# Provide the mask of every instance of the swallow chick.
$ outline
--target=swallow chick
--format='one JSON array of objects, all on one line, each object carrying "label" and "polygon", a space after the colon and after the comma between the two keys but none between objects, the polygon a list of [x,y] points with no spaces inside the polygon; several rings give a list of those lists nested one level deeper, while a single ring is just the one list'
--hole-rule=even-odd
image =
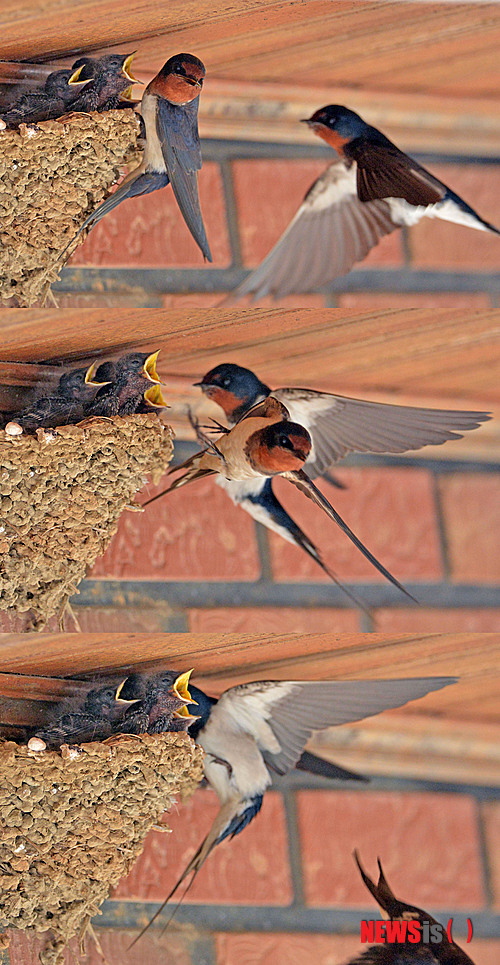
[{"label": "swallow chick", "polygon": [[221,807],[208,834],[147,927],[157,918],[184,880],[192,875],[185,894],[214,847],[228,838],[241,833],[260,811],[265,793],[272,781],[272,772],[283,775],[292,770],[298,763],[310,737],[316,731],[366,718],[387,709],[397,707],[455,682],[452,677],[412,679],[314,682],[308,681],[255,681],[230,688],[217,700],[194,686],[190,687],[199,719],[189,728],[189,733],[204,750],[204,774],[209,785],[217,794]]},{"label": "swallow chick", "polygon": [[[96,373],[101,379],[103,374],[111,376],[109,383],[104,385],[97,393],[94,399],[85,406],[86,417],[94,416],[109,417],[117,415],[123,416],[130,415],[138,411],[144,402],[147,411],[151,411],[144,396],[151,388],[160,385],[155,365],[159,352],[152,353],[130,353],[115,362],[102,363],[98,368]],[[160,390],[159,397],[157,391],[153,396],[153,401],[150,405],[164,405]]]},{"label": "swallow chick", "polygon": [[357,852],[353,854],[364,883],[384,913],[390,921],[419,922],[423,933],[423,926],[437,926],[434,930],[434,941],[423,940],[417,943],[408,941],[387,943],[369,948],[356,958],[350,961],[349,965],[475,965],[468,955],[453,941],[449,940],[445,929],[425,911],[396,898],[385,877],[380,860],[378,860],[379,878],[376,885],[363,869]]},{"label": "swallow chick", "polygon": [[414,225],[424,217],[437,218],[500,235],[499,229],[481,217],[451,189],[396,146],[378,129],[369,125],[355,112],[338,105],[329,105],[318,110],[304,123],[340,155],[312,185],[291,223],[263,261],[230,296],[238,298],[251,294],[255,299],[270,295],[280,299],[289,294],[316,290],[349,272],[355,263],[363,259],[382,237],[401,227]]},{"label": "swallow chick", "polygon": [[70,82],[73,75],[73,70],[59,70],[48,75],[43,89],[23,94],[10,109],[1,116],[7,127],[13,128],[22,123],[29,124],[60,117],[65,114],[75,100],[82,92],[82,88],[86,88],[88,84],[87,80],[74,81],[71,85]]},{"label": "swallow chick", "polygon": [[169,672],[153,677],[143,679],[135,674],[125,680],[116,692],[116,697],[128,701],[130,705],[115,725],[115,732],[134,734],[156,734],[172,730],[185,729],[193,717],[186,708],[196,703],[189,690],[189,680],[192,670],[180,675],[176,672]]},{"label": "swallow chick", "polygon": [[212,260],[199,203],[197,173],[201,168],[202,162],[198,130],[198,106],[206,68],[197,57],[183,52],[170,58],[146,88],[141,101],[140,111],[144,125],[145,145],[142,163],[125,178],[115,192],[90,215],[61,254],[60,259],[84,229],[93,226],[125,199],[149,193],[171,184],[178,205],[189,230],[208,261]]},{"label": "swallow chick", "polygon": [[[142,504],[143,508],[165,494],[200,478],[218,474],[226,480],[238,482],[243,485],[280,475],[294,485],[329,516],[379,572],[410,599],[417,601],[357,537],[303,469],[312,447],[312,438],[304,426],[291,422],[287,407],[276,398],[270,396],[250,410],[231,430],[223,430],[223,435],[214,443],[200,432],[199,437],[206,444],[206,448],[192,456],[183,463],[170,469],[169,473],[185,470],[169,487]],[[329,575],[358,606],[362,605],[325,565],[314,544],[306,538],[291,520],[297,543],[307,550]],[[272,505],[267,519],[278,513],[278,508]]]},{"label": "swallow chick", "polygon": [[[462,438],[462,432],[477,428],[481,422],[490,419],[489,413],[478,412],[429,409],[370,402],[308,389],[290,387],[273,390],[248,369],[232,363],[221,363],[205,374],[200,382],[195,383],[207,397],[221,407],[229,424],[233,425],[253,407],[268,398],[274,398],[285,405],[292,420],[304,426],[311,436],[311,449],[303,466],[303,472],[313,479],[326,473],[330,466],[351,452],[402,452],[428,445],[439,445],[450,439]],[[317,548],[290,516],[275,495],[270,477],[241,481],[229,480],[219,474],[216,481],[228,494],[234,503],[240,506],[259,522],[305,551],[328,575],[332,576]]]},{"label": "swallow chick", "polygon": [[119,697],[116,683],[107,683],[101,687],[93,687],[80,702],[70,701],[64,702],[62,711],[57,712],[55,719],[44,728],[35,730],[33,736],[43,741],[48,749],[58,749],[63,744],[79,744],[89,742],[106,740],[114,731],[118,720],[132,702]]},{"label": "swallow chick", "polygon": [[94,362],[90,367],[71,370],[60,377],[57,389],[54,395],[40,398],[23,410],[10,417],[24,429],[33,430],[40,428],[51,428],[63,425],[76,424],[84,418],[85,410],[96,390],[102,391],[107,383],[97,379],[94,373],[96,367]]},{"label": "swallow chick", "polygon": [[102,112],[124,106],[124,96],[128,100],[128,94],[135,83],[139,83],[132,73],[131,66],[135,52],[131,54],[109,54],[97,59],[89,56],[83,56],[74,62],[69,82],[70,86],[86,83],[85,87],[71,106],[72,112]]}]

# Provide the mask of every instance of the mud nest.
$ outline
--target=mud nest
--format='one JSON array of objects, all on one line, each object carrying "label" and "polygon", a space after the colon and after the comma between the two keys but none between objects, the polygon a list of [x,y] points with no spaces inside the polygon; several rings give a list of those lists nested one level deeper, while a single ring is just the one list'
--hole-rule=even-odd
[{"label": "mud nest", "polygon": [[167,733],[159,735],[118,736],[101,743],[90,743],[71,748],[64,744],[58,751],[33,752],[11,741],[0,743],[0,919],[3,926],[51,933],[51,940],[40,956],[42,962],[53,965],[63,960],[65,944],[76,934],[82,942],[90,921],[115,884],[126,874],[141,851],[148,832],[178,795],[184,799],[195,790],[202,777],[202,750],[184,733]]},{"label": "mud nest", "polygon": [[125,109],[99,113],[70,115],[65,122],[51,120],[0,132],[0,302],[21,307],[30,306],[46,295],[49,282],[56,280],[63,264],[51,267],[85,219],[107,195],[110,187],[118,181],[126,166],[134,167],[139,163],[140,151],[138,147],[139,122],[134,110]]},{"label": "mud nest", "polygon": [[153,413],[105,419],[93,418],[79,424],[47,430],[40,429],[33,435],[10,436],[0,430],[0,609],[21,612],[31,611],[35,628],[41,629],[55,613],[61,619],[68,600],[84,577],[86,570],[105,549],[116,530],[120,515],[133,496],[145,483],[147,474],[157,483],[171,460],[173,449],[173,432]]}]

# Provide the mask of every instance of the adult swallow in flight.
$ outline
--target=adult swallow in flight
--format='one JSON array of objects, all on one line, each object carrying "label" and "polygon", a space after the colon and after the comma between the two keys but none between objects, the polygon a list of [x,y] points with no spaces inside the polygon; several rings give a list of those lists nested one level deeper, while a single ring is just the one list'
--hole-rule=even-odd
[{"label": "adult swallow in flight", "polygon": [[95,392],[96,387],[100,392],[108,384],[95,378],[95,362],[90,367],[70,370],[60,377],[57,389],[53,395],[37,399],[23,410],[9,417],[25,429],[48,428],[77,423],[84,418],[85,410]]},{"label": "adult swallow in flight", "polygon": [[[287,407],[274,396],[268,396],[264,401],[255,406],[229,431],[218,424],[218,429],[223,431],[223,435],[214,442],[199,432],[199,437],[206,445],[205,449],[195,454],[183,463],[170,469],[169,473],[185,469],[183,474],[174,481],[168,489],[157,494],[141,505],[147,506],[165,494],[197,479],[216,474],[228,480],[244,484],[280,475],[296,486],[335,522],[361,552],[384,577],[416,603],[414,598],[402,585],[376,558],[357,537],[303,469],[312,448],[312,440],[308,431],[300,424],[291,421]],[[331,577],[357,605],[362,605],[325,565],[315,547],[306,537],[309,552]],[[303,545],[298,534],[294,531],[298,545]]]},{"label": "adult swallow in flight", "polygon": [[247,295],[259,298],[269,295],[280,298],[292,293],[313,291],[349,272],[355,263],[363,259],[382,237],[400,227],[414,225],[423,217],[438,218],[500,235],[499,229],[483,219],[454,192],[417,162],[400,150],[379,130],[367,124],[354,112],[340,105],[330,105],[318,110],[306,122],[315,134],[336,150],[340,157],[312,184],[291,223],[263,261],[230,296],[238,298]]},{"label": "adult swallow in flight", "polygon": [[74,81],[70,86],[70,81],[74,72],[70,70],[60,70],[51,73],[46,79],[44,87],[40,90],[24,93],[6,112],[1,114],[2,119],[8,127],[16,127],[23,123],[28,124],[59,117],[66,113],[88,85],[88,80]]},{"label": "adult swallow in flight", "polygon": [[88,216],[70,243],[61,254],[60,259],[84,229],[93,226],[125,199],[149,193],[164,187],[170,183],[185,222],[206,259],[212,261],[199,203],[197,173],[202,164],[198,130],[198,108],[205,70],[203,63],[196,57],[187,53],[181,53],[170,58],[146,88],[142,98],[140,110],[145,130],[145,147],[141,165],[128,175],[113,194]]},{"label": "adult swallow in flight", "polygon": [[264,793],[271,784],[271,771],[283,775],[295,768],[309,739],[315,731],[367,718],[387,709],[398,707],[456,681],[454,677],[430,677],[388,680],[336,681],[321,682],[301,681],[257,681],[229,688],[217,701],[194,686],[190,687],[199,718],[188,731],[205,752],[204,765],[205,778],[219,798],[221,807],[209,832],[170,893],[149,924],[154,921],[185,879],[191,875],[187,891],[212,849],[227,838],[239,834],[261,810]]},{"label": "adult swallow in flight", "polygon": [[125,105],[123,98],[135,83],[139,83],[130,71],[134,54],[109,54],[97,59],[89,56],[83,56],[74,62],[69,83],[70,85],[88,82],[77,98],[71,106],[71,111],[89,112],[94,111],[101,112],[117,108]]},{"label": "adult swallow in flight", "polygon": [[146,353],[131,353],[123,357],[114,363],[102,363],[96,373],[113,374],[111,382],[97,392],[96,396],[85,408],[86,417],[94,416],[109,417],[116,415],[126,416],[135,413],[141,406],[146,392],[152,383],[156,386],[160,381],[156,371],[155,364],[159,352],[150,354]]},{"label": "adult swallow in flight", "polygon": [[364,883],[388,919],[395,922],[419,922],[420,932],[424,937],[424,927],[432,938],[418,942],[398,941],[370,947],[355,959],[350,961],[349,965],[475,965],[461,948],[448,938],[446,929],[425,911],[396,898],[385,878],[380,860],[378,860],[379,877],[377,885],[372,881],[363,869],[357,852],[353,853]]}]

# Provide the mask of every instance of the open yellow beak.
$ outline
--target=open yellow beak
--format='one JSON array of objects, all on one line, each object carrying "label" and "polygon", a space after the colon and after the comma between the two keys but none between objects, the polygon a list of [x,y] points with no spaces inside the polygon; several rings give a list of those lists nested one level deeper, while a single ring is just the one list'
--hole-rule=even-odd
[{"label": "open yellow beak", "polygon": [[156,363],[159,353],[159,349],[158,351],[148,356],[144,364],[143,371],[147,378],[152,382],[156,383],[160,383],[160,380],[156,371]]},{"label": "open yellow beak", "polygon": [[94,361],[89,367],[86,373],[85,378],[85,384],[98,387],[104,385],[111,383],[107,381],[102,382],[94,381],[93,377],[98,363]]},{"label": "open yellow beak", "polygon": [[131,72],[131,67],[132,61],[135,55],[136,51],[134,51],[126,58],[122,66],[122,70],[127,79],[128,79],[133,83],[142,83],[136,79]]},{"label": "open yellow beak", "polygon": [[76,69],[69,79],[68,81],[68,85],[73,86],[81,86],[89,82],[88,80],[79,80],[81,74],[83,70],[85,65],[81,65],[80,67]]},{"label": "open yellow beak", "polygon": [[129,677],[126,677],[119,685],[115,693],[114,701],[124,705],[131,705],[141,701],[139,698],[128,700],[121,698],[120,695],[124,685]]},{"label": "open yellow beak", "polygon": [[[173,687],[174,692],[179,698],[187,703],[189,703],[197,705],[197,702],[193,700],[188,689],[189,679],[193,671],[192,668],[191,670],[180,675],[175,681]],[[184,716],[183,711],[187,712],[187,708],[183,707],[178,712]]]},{"label": "open yellow beak", "polygon": [[156,383],[145,391],[144,396],[145,401],[155,408],[160,407],[160,408],[168,406],[164,399],[162,394],[160,385]]},{"label": "open yellow beak", "polygon": [[182,707],[179,711],[174,711],[172,716],[179,718],[184,719],[188,718],[190,722],[200,719],[200,715],[194,715],[190,714],[186,707]]},{"label": "open yellow beak", "polygon": [[132,91],[133,85],[130,85],[130,86],[120,93],[119,98],[120,96],[120,100],[127,101],[132,101]]}]

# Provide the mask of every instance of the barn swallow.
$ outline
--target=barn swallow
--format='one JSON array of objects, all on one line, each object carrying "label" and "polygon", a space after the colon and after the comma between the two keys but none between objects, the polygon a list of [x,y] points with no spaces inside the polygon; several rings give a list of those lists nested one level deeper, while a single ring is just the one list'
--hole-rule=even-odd
[{"label": "barn swallow", "polygon": [[363,259],[382,237],[401,227],[414,225],[423,217],[437,218],[500,235],[499,229],[479,216],[468,204],[436,177],[394,145],[382,132],[366,123],[354,112],[340,105],[329,105],[318,110],[304,122],[340,155],[311,186],[299,209],[283,234],[263,261],[230,296],[238,298],[247,295],[259,298],[269,295],[280,298],[292,293],[316,290],[350,271],[354,264]]},{"label": "barn swallow", "polygon": [[271,771],[284,776],[296,766],[313,732],[373,716],[386,709],[398,707],[457,681],[452,676],[387,680],[340,681],[315,682],[307,681],[255,681],[230,688],[217,700],[191,684],[190,689],[199,718],[188,731],[205,752],[204,774],[208,783],[218,796],[221,807],[209,832],[171,891],[147,926],[155,920],[186,878],[191,875],[185,895],[212,849],[227,838],[239,834],[260,811],[264,794],[271,784]]},{"label": "barn swallow", "polygon": [[95,362],[90,367],[71,370],[60,377],[57,389],[54,395],[40,398],[11,418],[25,429],[50,428],[70,424],[75,424],[83,419],[86,405],[90,403],[92,391],[97,388],[100,392],[108,383],[97,381],[94,374]]},{"label": "barn swallow", "polygon": [[75,81],[70,87],[70,79],[73,74],[73,70],[60,70],[50,74],[47,78],[43,89],[23,94],[6,112],[1,114],[2,119],[8,127],[16,127],[23,123],[28,124],[59,117],[65,113],[76,99],[88,85],[88,80]]},{"label": "barn swallow", "polygon": [[70,86],[84,81],[88,84],[71,106],[72,112],[80,111],[85,113],[94,111],[101,112],[123,106],[123,95],[130,90],[135,83],[139,83],[130,70],[135,52],[131,54],[109,54],[97,59],[87,56],[82,57],[74,62],[69,82]]},{"label": "barn swallow", "polygon": [[205,70],[203,63],[192,54],[182,53],[170,58],[147,87],[142,98],[140,110],[144,125],[145,143],[143,159],[139,167],[129,174],[114,193],[97,208],[84,222],[69,244],[61,254],[60,259],[84,229],[93,226],[125,199],[149,193],[164,187],[170,183],[185,222],[206,259],[212,261],[201,212],[198,193],[197,172],[202,167],[202,162],[198,131],[198,108]]},{"label": "barn swallow", "polygon": [[94,741],[102,741],[109,737],[116,729],[116,723],[133,701],[125,700],[119,696],[116,684],[107,683],[99,688],[92,688],[80,702],[70,701],[63,702],[63,710],[57,709],[55,719],[44,728],[36,730],[33,735],[41,739],[49,749],[57,749],[63,744],[79,744]]},{"label": "barn swallow", "polygon": [[116,697],[127,700],[131,704],[114,726],[115,732],[137,734],[157,734],[171,730],[172,719],[176,713],[174,730],[181,729],[178,720],[184,718],[182,729],[186,727],[186,718],[193,719],[186,707],[196,702],[189,691],[189,678],[192,670],[180,675],[176,671],[165,673],[142,681],[139,675],[135,674],[125,680],[116,692]]},{"label": "barn swallow", "polygon": [[[463,437],[457,430],[465,431],[473,429],[490,417],[487,413],[419,408],[369,402],[309,389],[287,388],[272,390],[250,370],[231,363],[221,363],[206,374],[197,384],[208,397],[222,408],[229,424],[234,424],[255,405],[270,397],[286,405],[292,420],[304,426],[311,435],[312,447],[303,467],[304,472],[312,479],[325,473],[332,464],[351,452],[400,452]],[[273,492],[272,479],[230,480],[218,475],[217,482],[228,494],[234,503],[244,509],[256,520],[306,552],[337,583],[336,577],[325,564],[317,548],[287,512]],[[332,483],[329,473],[326,478]]]},{"label": "barn swallow", "polygon": [[[159,351],[155,353],[131,353],[122,357],[116,362],[103,363],[98,367],[97,372],[100,378],[102,373],[112,376],[110,382],[97,392],[96,396],[85,408],[86,417],[94,416],[109,417],[116,415],[126,416],[135,413],[142,405],[146,393],[153,383],[156,387],[160,381],[157,374],[155,365]],[[152,405],[165,403],[160,403],[151,402]],[[149,411],[150,405],[145,408]],[[156,394],[153,398],[159,398]]]},{"label": "barn swallow", "polygon": [[[354,856],[364,883],[389,920],[405,922],[414,921],[420,923],[422,939],[420,942],[401,941],[395,942],[388,942],[383,945],[372,946],[355,959],[351,960],[349,965],[475,965],[459,946],[449,939],[445,928],[426,912],[419,908],[397,899],[388,884],[384,874],[380,860],[378,860],[379,877],[377,885],[373,882],[363,869],[357,851]],[[432,939],[425,939],[424,926],[431,932],[432,926],[436,926]]]}]

